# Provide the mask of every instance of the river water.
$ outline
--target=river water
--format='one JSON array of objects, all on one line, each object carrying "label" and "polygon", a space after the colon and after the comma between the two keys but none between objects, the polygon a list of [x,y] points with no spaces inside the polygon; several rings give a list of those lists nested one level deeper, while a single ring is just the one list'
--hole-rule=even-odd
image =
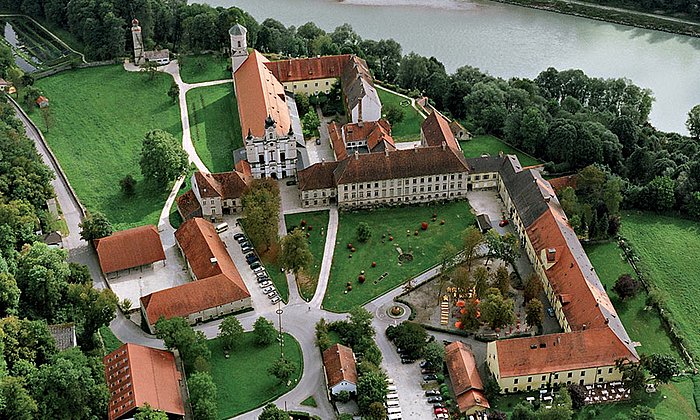
[{"label": "river water", "polygon": [[249,12],[259,21],[272,17],[287,25],[299,25],[311,21],[329,32],[342,23],[350,23],[360,36],[372,39],[393,38],[402,45],[404,54],[412,51],[427,56],[434,56],[444,63],[449,73],[462,65],[471,65],[499,77],[533,77],[551,65],[559,69],[580,68],[589,75],[599,77],[626,77],[638,85],[652,90],[656,98],[650,119],[658,129],[687,133],[684,124],[688,111],[700,101],[700,39],[619,25],[487,1],[443,0],[264,0],[205,0],[215,6],[237,6]]}]

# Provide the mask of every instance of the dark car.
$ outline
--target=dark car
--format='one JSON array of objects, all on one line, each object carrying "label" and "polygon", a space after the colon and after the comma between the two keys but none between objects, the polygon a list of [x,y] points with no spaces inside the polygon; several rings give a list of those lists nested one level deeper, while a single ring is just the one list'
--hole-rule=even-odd
[{"label": "dark car", "polygon": [[424,375],[423,378],[424,381],[430,381],[437,380],[437,375],[433,374],[426,374],[428,375]]},{"label": "dark car", "polygon": [[415,359],[405,358],[402,357],[401,359],[401,363],[404,364],[411,364],[415,362]]},{"label": "dark car", "polygon": [[441,396],[436,396],[428,398],[427,402],[430,403],[435,403],[442,402],[442,400],[443,400]]},{"label": "dark car", "polygon": [[247,241],[247,239],[245,235],[241,233],[237,233],[239,234],[235,234],[233,237],[236,241],[240,243],[244,241]]},{"label": "dark car", "polygon": [[504,219],[500,221],[499,224],[500,227],[503,227],[509,224],[509,221],[505,219]]},{"label": "dark car", "polygon": [[254,253],[250,253],[246,255],[246,261],[250,264],[254,262],[259,260],[259,258]]},{"label": "dark car", "polygon": [[252,247],[251,246],[250,242],[246,239],[245,239],[241,241],[238,241],[241,248],[250,247]]},{"label": "dark car", "polygon": [[426,397],[439,396],[441,395],[440,391],[436,389],[432,389],[434,390],[429,390],[425,391],[425,395]]},{"label": "dark car", "polygon": [[443,408],[446,406],[442,403],[434,403],[433,406],[433,408]]},{"label": "dark car", "polygon": [[442,341],[445,346],[446,346],[452,343],[453,342],[448,340],[444,340]]},{"label": "dark car", "polygon": [[550,317],[554,318],[555,316],[554,310],[550,307],[548,309],[547,307],[547,312],[549,316]]},{"label": "dark car", "polygon": [[260,267],[261,267],[261,265],[259,261],[255,261],[249,265],[253,269]]},{"label": "dark car", "polygon": [[435,370],[431,368],[423,368],[425,369],[421,369],[421,374],[431,374],[435,373]]},{"label": "dark car", "polygon": [[423,368],[429,369],[432,368],[432,364],[429,362],[424,360],[420,363],[420,367]]},{"label": "dark car", "polygon": [[241,251],[245,254],[249,253],[255,250],[253,249],[255,248],[249,247],[244,247],[246,248],[242,248]]},{"label": "dark car", "polygon": [[258,277],[257,281],[258,283],[262,283],[267,281],[271,281],[271,279],[270,278],[266,276],[261,276],[263,277]]}]

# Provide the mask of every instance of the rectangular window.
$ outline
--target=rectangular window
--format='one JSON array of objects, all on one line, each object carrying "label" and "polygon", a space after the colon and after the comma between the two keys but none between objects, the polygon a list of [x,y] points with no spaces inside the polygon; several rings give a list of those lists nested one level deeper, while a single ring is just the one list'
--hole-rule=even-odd
[{"label": "rectangular window", "polygon": [[584,371],[582,371],[580,376],[582,377],[585,376],[586,372]]},{"label": "rectangular window", "polygon": [[531,383],[532,381],[532,377],[528,377],[528,383]]},{"label": "rectangular window", "polygon": [[518,378],[515,378],[513,383],[516,384],[518,384],[519,380]]},{"label": "rectangular window", "polygon": [[573,372],[569,372],[567,375],[568,378],[572,378],[573,374]]},{"label": "rectangular window", "polygon": [[546,375],[542,375],[541,380],[541,381],[545,381],[546,379]]},{"label": "rectangular window", "polygon": [[613,368],[609,368],[608,371],[609,375],[610,374],[613,372]]},{"label": "rectangular window", "polygon": [[554,379],[558,379],[559,378],[559,374],[557,373],[554,374]]},{"label": "rectangular window", "polygon": [[374,187],[377,188],[379,187],[379,183],[377,182],[376,181]]}]

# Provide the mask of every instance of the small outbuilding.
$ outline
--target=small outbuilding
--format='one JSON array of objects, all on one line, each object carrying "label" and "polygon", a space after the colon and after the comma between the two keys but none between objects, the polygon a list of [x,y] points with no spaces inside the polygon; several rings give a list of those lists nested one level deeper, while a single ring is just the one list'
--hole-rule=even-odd
[{"label": "small outbuilding", "polygon": [[446,346],[445,351],[445,359],[450,379],[458,407],[460,412],[467,415],[490,408],[489,403],[484,394],[484,387],[478,371],[474,356],[468,347],[463,342],[457,341]]},{"label": "small outbuilding", "polygon": [[63,324],[59,324],[49,325],[48,328],[50,333],[54,339],[56,344],[56,348],[60,351],[67,350],[77,346],[76,328],[74,323],[65,323]]},{"label": "small outbuilding", "polygon": [[45,108],[49,106],[49,101],[44,95],[40,96],[36,99],[36,103],[39,108]]},{"label": "small outbuilding", "polygon": [[50,248],[59,248],[59,249],[63,248],[62,235],[58,232],[51,232],[42,236],[42,241]]},{"label": "small outbuilding", "polygon": [[477,219],[476,219],[479,230],[483,233],[485,233],[492,229],[492,225],[489,216],[486,214],[482,213],[482,214],[477,215]]},{"label": "small outbuilding", "polygon": [[340,344],[336,344],[322,352],[324,369],[328,390],[331,395],[336,395],[342,391],[347,391],[353,394],[356,393],[357,383],[357,377],[356,362],[354,354],[351,348]]},{"label": "small outbuilding", "polygon": [[161,49],[163,50],[144,51],[144,57],[146,62],[153,62],[160,66],[161,65],[166,65],[170,63],[170,57],[168,49]]}]

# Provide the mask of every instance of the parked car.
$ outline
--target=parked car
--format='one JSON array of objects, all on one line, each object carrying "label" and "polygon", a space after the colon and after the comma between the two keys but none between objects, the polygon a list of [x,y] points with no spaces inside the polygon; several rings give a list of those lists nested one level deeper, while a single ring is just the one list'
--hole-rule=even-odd
[{"label": "parked car", "polygon": [[268,298],[272,299],[274,297],[278,296],[276,291],[273,286],[273,290],[272,291],[267,293]]},{"label": "parked car", "polygon": [[402,356],[401,361],[401,363],[404,364],[411,364],[415,362],[415,360],[413,359],[407,358],[403,358]]},{"label": "parked car", "polygon": [[263,288],[263,293],[266,294],[271,292],[275,290],[273,287],[269,286],[265,288]]},{"label": "parked car", "polygon": [[253,248],[249,246],[247,247],[245,247],[241,248],[241,251],[245,254],[249,253],[250,252],[254,251],[254,248]]},{"label": "parked car", "polygon": [[262,288],[266,288],[272,286],[272,282],[270,281],[263,281],[265,282],[260,282],[259,285]]},{"label": "parked car", "polygon": [[250,253],[246,255],[246,260],[249,264],[255,261],[257,261],[260,259],[254,253]]},{"label": "parked car", "polygon": [[442,407],[434,407],[434,413],[437,414],[443,413],[447,413],[449,411],[446,408]]},{"label": "parked car", "polygon": [[448,340],[444,340],[442,341],[445,346],[446,346],[452,343],[453,342]]},{"label": "parked car", "polygon": [[267,282],[271,282],[271,279],[269,277],[265,276],[260,276],[262,277],[258,277],[257,281],[260,283]]},{"label": "parked car", "polygon": [[272,297],[271,299],[271,303],[273,304],[277,304],[281,300],[277,295],[276,297]]},{"label": "parked car", "polygon": [[292,186],[297,184],[296,180],[288,180],[287,182],[286,180],[286,185],[288,186]]},{"label": "parked car", "polygon": [[420,363],[420,367],[423,368],[429,369],[432,368],[432,364],[429,362],[424,360]]},{"label": "parked car", "polygon": [[548,316],[554,318],[555,316],[555,314],[553,308],[549,307],[548,309],[547,307],[547,312]]},{"label": "parked car", "polygon": [[444,408],[445,406],[444,404],[440,402],[441,403],[435,403],[433,404],[433,408]]},{"label": "parked car", "polygon": [[428,404],[429,403],[433,403],[442,402],[443,398],[440,396],[434,396],[427,399]]},{"label": "parked car", "polygon": [[429,390],[425,391],[425,396],[427,397],[436,396],[440,396],[441,394],[439,390],[435,389],[431,390]]},{"label": "parked car", "polygon": [[235,234],[233,237],[239,244],[244,241],[248,241],[247,240],[246,236],[242,233],[237,233],[239,234]]},{"label": "parked car", "polygon": [[449,415],[446,413],[438,413],[435,415],[436,419],[449,419]]},{"label": "parked car", "polygon": [[261,265],[259,261],[256,261],[251,264],[250,265],[251,268],[254,269],[261,267]]},{"label": "parked car", "polygon": [[430,381],[437,380],[437,375],[433,374],[426,374],[428,375],[424,375],[423,378],[424,381]]},{"label": "parked car", "polygon": [[507,226],[509,223],[509,221],[505,219],[504,219],[499,222],[499,226],[502,227]]},{"label": "parked car", "polygon": [[427,375],[425,374],[431,374],[435,373],[435,370],[431,368],[427,368],[425,369],[421,369],[421,374]]},{"label": "parked car", "polygon": [[244,239],[238,241],[241,248],[247,247],[251,247],[252,246],[250,242],[244,236]]}]

